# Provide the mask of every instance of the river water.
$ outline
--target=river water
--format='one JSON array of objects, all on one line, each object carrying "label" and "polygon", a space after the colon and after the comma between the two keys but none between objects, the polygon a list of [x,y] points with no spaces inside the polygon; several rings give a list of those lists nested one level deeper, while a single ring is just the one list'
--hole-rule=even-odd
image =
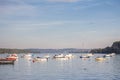
[{"label": "river water", "polygon": [[[14,65],[11,64],[7,65],[0,65],[0,80],[120,80],[120,55],[116,55],[112,57],[106,59],[105,61],[101,62],[96,62],[95,59],[98,56],[103,56],[103,54],[96,54],[92,57],[88,59],[81,59],[78,57],[82,54],[81,53],[73,54],[75,57],[71,59],[67,60],[60,60],[52,59],[53,55],[56,55],[52,53],[48,54],[51,56],[49,60],[45,62],[34,62],[33,64],[32,60],[30,60],[22,58],[20,57],[24,54],[20,54],[18,55],[19,57],[17,61],[16,60]],[[45,54],[46,53],[41,53],[39,54],[34,54],[34,57],[40,56],[44,56]],[[6,56],[6,54],[0,54],[0,57]]]}]

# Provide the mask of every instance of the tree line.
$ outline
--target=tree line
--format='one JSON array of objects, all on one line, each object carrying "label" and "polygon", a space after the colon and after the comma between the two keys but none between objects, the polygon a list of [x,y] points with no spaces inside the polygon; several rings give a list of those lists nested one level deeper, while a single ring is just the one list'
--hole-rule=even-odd
[{"label": "tree line", "polygon": [[86,53],[90,51],[90,49],[78,49],[72,48],[58,49],[12,49],[0,48],[0,53]]},{"label": "tree line", "polygon": [[29,51],[30,50],[20,49],[12,49],[0,48],[0,53],[28,53]]}]

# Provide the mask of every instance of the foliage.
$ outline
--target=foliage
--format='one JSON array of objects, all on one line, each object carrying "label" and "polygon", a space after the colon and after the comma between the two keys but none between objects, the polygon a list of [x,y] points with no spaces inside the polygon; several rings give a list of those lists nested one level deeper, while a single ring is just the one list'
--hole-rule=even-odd
[{"label": "foliage", "polygon": [[91,52],[94,53],[115,53],[120,54],[120,41],[116,41],[115,43],[114,41],[111,47],[107,47],[102,49],[92,49]]},{"label": "foliage", "polygon": [[0,53],[25,53],[29,52],[29,51],[22,49],[9,49],[1,48],[0,51]]},{"label": "foliage", "polygon": [[9,49],[1,48],[0,51],[0,53],[86,53],[90,51],[90,49],[77,49],[73,48],[59,49]]}]

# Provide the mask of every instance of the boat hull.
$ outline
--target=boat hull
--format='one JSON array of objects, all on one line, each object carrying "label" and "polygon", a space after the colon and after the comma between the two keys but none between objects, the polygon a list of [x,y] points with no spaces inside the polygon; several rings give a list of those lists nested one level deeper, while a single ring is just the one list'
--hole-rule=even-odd
[{"label": "boat hull", "polygon": [[80,58],[91,58],[88,56],[80,56]]},{"label": "boat hull", "polygon": [[48,61],[48,58],[35,58],[34,57],[33,62],[39,62]]},{"label": "boat hull", "polygon": [[17,59],[15,58],[9,57],[5,58],[10,61],[15,61]]},{"label": "boat hull", "polygon": [[94,59],[97,61],[104,61],[105,59],[106,58],[99,57]]},{"label": "boat hull", "polygon": [[0,59],[0,64],[14,64],[15,61],[13,60],[4,59]]}]

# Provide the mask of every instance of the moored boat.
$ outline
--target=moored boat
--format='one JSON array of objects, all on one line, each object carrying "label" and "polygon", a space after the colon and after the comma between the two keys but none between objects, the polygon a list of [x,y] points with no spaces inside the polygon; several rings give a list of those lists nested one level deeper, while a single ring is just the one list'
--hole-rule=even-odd
[{"label": "moored boat", "polygon": [[80,56],[80,58],[90,58],[90,56],[85,55],[81,55],[83,56]]},{"label": "moored boat", "polygon": [[35,62],[38,61],[36,62],[48,61],[48,58],[38,57],[36,58],[35,59],[34,57],[33,62]]},{"label": "moored boat", "polygon": [[108,54],[107,54],[102,57],[112,57],[112,55]]},{"label": "moored boat", "polygon": [[30,54],[23,54],[25,55],[21,56],[21,58],[31,59],[32,57],[32,55]]},{"label": "moored boat", "polygon": [[53,58],[62,58],[66,57],[62,54],[57,55],[53,56]]},{"label": "moored boat", "polygon": [[90,54],[87,54],[85,55],[90,57],[93,56],[93,53],[88,53]]},{"label": "moored boat", "polygon": [[106,59],[102,57],[98,57],[94,59],[97,61],[104,61]]},{"label": "moored boat", "polygon": [[109,54],[112,56],[113,56],[116,54],[114,53]]},{"label": "moored boat", "polygon": [[115,53],[109,53],[111,54],[107,54],[102,57],[111,57],[115,55]]},{"label": "moored boat", "polygon": [[9,60],[5,58],[1,58],[0,60],[0,64],[14,64],[14,61],[16,60]]},{"label": "moored boat", "polygon": [[63,57],[61,58],[55,58],[55,60],[61,60],[61,61],[65,60],[69,60],[69,58],[67,57]]},{"label": "moored boat", "polygon": [[7,57],[5,58],[8,60],[14,60],[18,59],[18,58],[17,54],[11,54]]},{"label": "moored boat", "polygon": [[50,58],[50,56],[48,55],[43,56],[46,58]]},{"label": "moored boat", "polygon": [[66,56],[65,54],[65,58],[71,58],[75,57],[71,54],[67,54]]}]

